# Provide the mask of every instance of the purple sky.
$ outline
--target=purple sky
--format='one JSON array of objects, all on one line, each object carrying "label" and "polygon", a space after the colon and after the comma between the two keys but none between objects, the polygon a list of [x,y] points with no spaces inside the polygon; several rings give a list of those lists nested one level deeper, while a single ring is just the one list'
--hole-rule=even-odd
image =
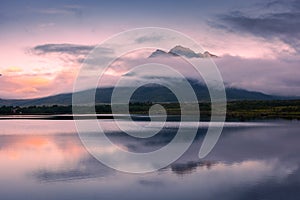
[{"label": "purple sky", "polygon": [[[128,29],[146,27],[160,27],[173,29],[183,33],[192,38],[206,50],[219,56],[215,61],[227,86],[236,87],[279,95],[300,95],[300,89],[300,2],[292,0],[280,1],[259,0],[255,1],[232,1],[168,1],[81,1],[23,1],[17,2],[2,0],[0,4],[0,51],[1,55],[0,64],[0,98],[32,98],[72,91],[73,83],[82,61],[93,47],[113,35]],[[124,59],[120,59],[109,72],[105,85],[109,85],[111,81],[126,73],[129,65],[139,63],[139,59],[147,57],[150,50],[129,55]],[[193,73],[187,70],[185,75],[193,77]],[[142,56],[136,59],[135,55]]]}]

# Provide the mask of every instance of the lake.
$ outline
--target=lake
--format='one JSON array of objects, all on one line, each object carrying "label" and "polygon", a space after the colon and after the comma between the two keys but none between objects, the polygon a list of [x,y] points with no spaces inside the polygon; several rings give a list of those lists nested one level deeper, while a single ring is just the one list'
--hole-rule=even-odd
[{"label": "lake", "polygon": [[[192,145],[184,155],[174,163],[156,172],[143,174],[130,174],[116,171],[105,166],[90,155],[82,145],[75,128],[74,122],[70,120],[45,120],[33,119],[29,120],[20,119],[16,120],[0,120],[0,198],[6,200],[20,199],[41,200],[53,199],[58,200],[62,199],[79,200],[99,199],[103,200],[110,199],[152,199],[170,199],[174,200],[185,199],[189,200],[198,199],[248,200],[261,199],[299,199],[300,195],[300,125],[299,121],[291,121],[227,122],[219,141],[211,153],[201,161],[197,156],[207,128],[207,123],[200,123],[198,134]],[[167,122],[167,128],[157,135],[151,138],[141,140],[135,139],[111,127],[112,119],[105,119],[101,121],[108,130],[108,137],[114,142],[134,152],[146,152],[160,148],[169,142],[176,133],[178,122]]]}]

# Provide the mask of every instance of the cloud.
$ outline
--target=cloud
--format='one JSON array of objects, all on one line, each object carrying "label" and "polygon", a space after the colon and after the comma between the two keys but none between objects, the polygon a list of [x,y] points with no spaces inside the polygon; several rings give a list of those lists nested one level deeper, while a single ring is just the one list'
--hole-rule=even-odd
[{"label": "cloud", "polygon": [[52,73],[23,74],[12,75],[6,74],[0,77],[0,83],[1,87],[0,90],[0,94],[1,98],[10,99],[31,98],[35,98],[58,94],[62,93],[71,92],[73,87],[73,84],[77,74],[77,70],[71,67],[67,67],[59,71]]},{"label": "cloud", "polygon": [[[100,64],[100,62],[101,58],[106,58],[112,56],[115,50],[111,48],[99,47],[96,48],[96,45],[83,45],[75,44],[63,43],[61,44],[46,44],[38,45],[30,49],[29,52],[32,53],[36,55],[46,55],[55,56],[61,60],[65,65],[77,65],[81,63],[85,62],[91,65],[94,64]],[[92,50],[94,55],[100,55],[95,58],[91,56],[87,57],[90,52],[92,52]]]},{"label": "cloud", "polygon": [[[32,71],[28,71],[16,66],[11,66],[2,70],[3,76],[1,76],[0,83],[1,87],[0,92],[1,98],[33,98],[52,95],[61,93],[70,92],[72,91],[73,86],[77,73],[81,66],[80,63],[84,61],[89,63],[89,66],[94,66],[95,68],[101,64],[100,60],[94,60],[90,56],[88,60],[84,60],[89,53],[96,46],[90,45],[64,44],[41,44],[43,45],[38,45],[30,49],[30,52],[38,56],[42,56],[54,62],[52,63],[47,62],[48,66],[54,66],[50,73],[44,73],[44,67],[36,68]],[[101,55],[105,57],[111,56],[114,52],[113,49],[107,48],[98,48],[95,50],[97,55]],[[91,73],[96,71],[91,68]]]},{"label": "cloud", "polygon": [[220,71],[224,81],[228,87],[242,88],[244,89],[263,92],[269,94],[292,96],[300,94],[300,90],[299,79],[300,75],[299,66],[299,61],[287,61],[275,59],[263,59],[245,58],[234,56],[225,56],[215,61]]},{"label": "cloud", "polygon": [[[106,59],[110,59],[115,53],[112,48],[98,48],[95,55],[101,55],[100,58],[94,57],[89,57],[85,59],[86,55],[95,47],[91,45],[61,44],[43,44],[31,48],[36,55],[48,55],[52,62],[56,57],[60,62],[54,62],[53,66],[61,66],[56,70],[50,72],[53,74],[42,74],[42,71],[28,72],[33,74],[15,73],[8,73],[3,75],[0,79],[0,84],[3,86],[0,91],[2,98],[28,98],[45,96],[72,91],[74,81],[78,71],[81,67],[80,62],[85,61],[88,67],[87,78],[82,86],[86,89],[91,85],[89,74],[97,74],[99,67],[103,67],[102,65]],[[299,60],[268,58],[244,58],[236,56],[225,56],[215,60],[220,70],[224,80],[227,86],[240,88],[278,95],[296,95],[300,93],[299,80],[300,75],[299,66]],[[117,59],[111,64],[99,83],[101,87],[115,85],[120,77],[126,78],[131,81],[162,83],[172,80],[177,81],[170,73],[149,66],[139,73],[131,70],[136,66],[152,63],[158,63],[170,66],[185,77],[193,79],[202,80],[200,75],[197,72],[190,64],[180,57],[159,57],[147,59],[153,50],[146,49],[132,52]],[[7,70],[16,72],[20,69],[14,68]],[[206,65],[207,59],[201,59]]]},{"label": "cloud", "polygon": [[45,75],[28,75],[24,74],[24,75],[5,76],[1,77],[1,83],[2,87],[0,90],[1,96],[5,98],[30,98],[47,95],[51,90],[52,89],[48,88],[52,81],[48,76],[47,74]]},{"label": "cloud", "polygon": [[77,15],[75,16],[81,17],[82,15],[82,8],[84,8],[80,5],[65,5],[58,8],[54,7],[50,8],[41,9],[37,11],[39,13],[49,15]]},{"label": "cloud", "polygon": [[69,14],[70,12],[70,11],[62,9],[48,8],[49,9],[44,9],[39,11],[40,13],[47,14],[54,14],[52,15],[56,14],[54,15],[61,14]]},{"label": "cloud", "polygon": [[[241,10],[235,11],[228,14],[219,15],[216,21],[210,22],[209,21],[209,25],[220,29],[224,29],[231,32],[240,33],[244,33],[253,35],[264,38],[270,40],[274,39],[278,39],[289,45],[294,49],[300,53],[300,1],[288,1],[283,3],[277,2],[269,2],[264,4],[264,6],[260,5],[261,6],[257,8],[257,12],[248,12]],[[262,12],[260,10],[266,7],[266,11]],[[282,9],[278,9],[279,6]]]},{"label": "cloud", "polygon": [[21,72],[24,70],[20,67],[16,66],[11,66],[7,68],[3,71],[6,73],[16,73]]},{"label": "cloud", "polygon": [[[61,44],[48,44],[38,45],[31,49],[36,54],[40,54],[57,53],[65,54],[78,55],[87,54],[96,47],[92,45],[86,45],[70,44],[65,43]],[[109,51],[108,49],[107,51]]]},{"label": "cloud", "polygon": [[[104,59],[112,58],[111,57],[114,53],[114,49],[110,48],[101,47],[97,47],[97,49],[95,45],[86,45],[70,44],[65,43],[61,44],[48,44],[38,45],[32,48],[31,48],[30,52],[33,52],[33,54],[38,55],[47,55],[54,56],[61,60],[62,61],[64,66],[76,65],[78,68],[79,64],[80,64],[84,62],[90,66],[92,66],[89,68],[97,68],[103,62],[103,58]],[[93,57],[92,55],[88,56],[90,52],[92,52],[93,50]]]},{"label": "cloud", "polygon": [[[220,71],[226,86],[262,92],[269,94],[284,95],[288,95],[292,96],[300,94],[299,80],[300,74],[298,61],[288,61],[272,59],[263,59],[245,58],[234,56],[224,56],[215,60]],[[52,74],[22,75],[5,75],[0,78],[1,90],[0,88],[1,97],[6,98],[29,98],[45,96],[72,91],[73,84],[77,73],[77,68],[70,66]],[[135,66],[148,63],[146,59],[139,59],[130,60],[124,59],[116,61],[102,78],[99,87],[111,86],[116,84],[121,76],[127,80],[126,84],[131,84],[136,82],[149,83],[155,83],[162,84],[166,82],[173,83],[180,81],[166,71],[160,70],[156,70],[149,65],[145,70],[139,71],[129,71]],[[175,60],[160,58],[154,60],[158,63],[168,65],[182,74],[187,78],[200,80],[200,76],[195,77],[197,74],[190,65],[182,60],[178,57],[171,57]],[[89,86],[92,84],[88,83],[85,85]]]},{"label": "cloud", "polygon": [[141,43],[154,42],[158,42],[162,40],[163,38],[163,36],[161,35],[153,35],[151,36],[143,36],[136,39],[135,38],[135,42],[140,44]]}]

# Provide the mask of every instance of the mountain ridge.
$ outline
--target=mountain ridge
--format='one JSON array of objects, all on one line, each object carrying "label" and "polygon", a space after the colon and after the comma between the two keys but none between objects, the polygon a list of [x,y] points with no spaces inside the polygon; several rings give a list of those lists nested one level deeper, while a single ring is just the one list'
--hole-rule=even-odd
[{"label": "mountain ridge", "polygon": [[152,58],[162,56],[183,56],[189,58],[218,58],[218,56],[210,53],[211,52],[206,51],[203,53],[197,52],[199,53],[197,53],[189,48],[181,46],[182,45],[176,45],[175,47],[171,48],[168,52],[160,49],[157,49],[153,52],[151,54],[148,58]]},{"label": "mountain ridge", "polygon": [[[149,85],[146,85],[139,88],[135,91],[131,98],[131,102],[160,102],[164,103],[171,102],[176,102],[177,100],[176,96],[168,89],[158,84],[153,84]],[[54,105],[72,105],[72,93],[63,93],[39,98],[29,99],[0,99],[0,106],[31,106]],[[261,92],[254,91],[250,91],[243,89],[229,87],[231,88],[226,88],[227,101],[244,100],[274,100],[293,99],[297,99],[297,97],[291,97],[277,96],[265,94]],[[96,88],[95,100],[96,104],[106,104],[110,103],[111,95],[113,91],[114,87],[108,87],[104,88]],[[196,94],[199,101],[210,101],[209,93],[205,85],[197,81],[193,80],[189,80],[190,83]],[[86,93],[91,90],[83,90],[75,93],[84,97]]]}]

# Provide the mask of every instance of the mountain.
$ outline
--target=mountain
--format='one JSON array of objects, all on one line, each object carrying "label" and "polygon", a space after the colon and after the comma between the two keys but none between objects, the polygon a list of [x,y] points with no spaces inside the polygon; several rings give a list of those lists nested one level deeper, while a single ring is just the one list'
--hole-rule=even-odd
[{"label": "mountain", "polygon": [[[156,84],[152,84],[150,85],[146,85],[137,89],[134,93],[131,99],[131,102],[176,102],[177,100],[175,95],[168,89],[160,85]],[[61,94],[40,98],[32,99],[14,100],[4,99],[0,99],[0,106],[6,105],[7,106],[29,106],[52,105],[70,105],[72,101],[72,93],[67,93],[65,94]],[[287,99],[292,99],[292,97],[284,97],[268,95],[260,92],[250,91],[242,89],[234,88],[226,88],[226,93],[228,101],[239,100],[264,100]],[[207,87],[203,84],[195,80],[189,80],[189,81],[195,92],[199,101],[209,101],[210,99]],[[110,103],[111,95],[113,90],[112,86],[108,88],[98,88],[95,95],[96,103]],[[89,90],[85,90],[75,94],[82,96],[84,98]]]},{"label": "mountain", "polygon": [[189,48],[184,47],[180,45],[178,45],[174,47],[167,52],[162,50],[158,49],[152,53],[149,57],[150,58],[152,58],[162,56],[183,56],[189,58],[215,58],[219,57],[206,51],[202,54],[203,53],[197,53],[192,50]]},{"label": "mountain", "polygon": [[176,46],[169,51],[169,53],[171,53],[177,55],[184,56],[188,58],[192,58],[196,57],[197,58],[201,57],[201,54],[198,54],[191,50],[191,49],[178,45]]},{"label": "mountain", "polygon": [[162,51],[164,50],[157,49],[156,51],[152,53],[149,57],[150,58],[161,56],[168,56],[168,52]]},{"label": "mountain", "polygon": [[211,52],[206,51],[201,55],[205,58],[210,58],[208,57],[213,58],[218,58],[218,56],[210,53]]}]

